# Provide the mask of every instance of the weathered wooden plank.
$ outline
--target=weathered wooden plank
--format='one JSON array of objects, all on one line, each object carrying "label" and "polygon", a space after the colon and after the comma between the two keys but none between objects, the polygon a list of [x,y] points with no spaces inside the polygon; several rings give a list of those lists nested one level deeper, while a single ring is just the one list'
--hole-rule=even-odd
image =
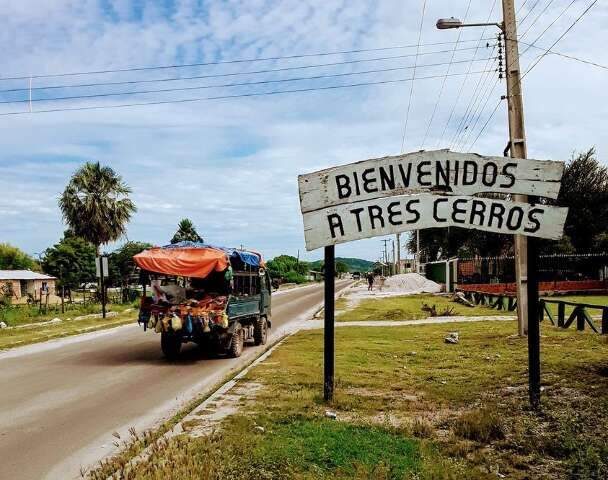
[{"label": "weathered wooden plank", "polygon": [[337,244],[360,239],[426,228],[456,226],[500,233],[517,234],[553,239],[557,239],[561,237],[567,213],[567,208],[464,196],[443,196],[431,194],[418,194],[375,199],[321,209],[303,214],[304,229],[307,249],[312,250],[324,246]]},{"label": "weathered wooden plank", "polygon": [[522,159],[515,160],[507,157],[482,156],[474,153],[458,153],[445,150],[412,153],[357,162],[299,176],[299,188],[302,213],[332,206],[397,195],[433,192],[461,195],[471,195],[488,192],[532,195],[557,199],[564,167],[563,162]]}]

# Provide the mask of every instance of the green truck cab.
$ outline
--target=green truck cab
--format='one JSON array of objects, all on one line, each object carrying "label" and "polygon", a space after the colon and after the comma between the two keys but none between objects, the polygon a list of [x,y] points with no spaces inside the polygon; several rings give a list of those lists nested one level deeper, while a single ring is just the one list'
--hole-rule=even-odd
[{"label": "green truck cab", "polygon": [[266,343],[271,322],[271,280],[261,256],[254,252],[213,246],[191,242],[183,242],[174,245],[149,249],[133,257],[141,272],[141,278],[144,291],[141,301],[138,322],[144,326],[144,330],[151,329],[160,334],[162,351],[169,360],[178,359],[183,343],[193,342],[199,345],[208,353],[217,353],[237,357],[241,355],[246,344],[262,345]]}]

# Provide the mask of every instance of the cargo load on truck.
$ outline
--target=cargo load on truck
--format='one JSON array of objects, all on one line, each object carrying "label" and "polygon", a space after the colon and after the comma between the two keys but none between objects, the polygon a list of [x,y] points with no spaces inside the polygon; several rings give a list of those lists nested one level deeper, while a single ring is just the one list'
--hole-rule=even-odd
[{"label": "cargo load on truck", "polygon": [[209,353],[227,353],[234,357],[240,356],[245,343],[251,341],[257,345],[266,343],[268,329],[271,325],[270,314],[271,282],[261,255],[257,252],[221,247],[195,242],[181,242],[176,244],[148,249],[134,256],[134,261],[141,270],[140,276],[143,288],[138,322],[144,326],[144,330],[150,329],[161,334],[161,348],[167,358],[174,359],[179,355],[182,343],[195,342]]}]

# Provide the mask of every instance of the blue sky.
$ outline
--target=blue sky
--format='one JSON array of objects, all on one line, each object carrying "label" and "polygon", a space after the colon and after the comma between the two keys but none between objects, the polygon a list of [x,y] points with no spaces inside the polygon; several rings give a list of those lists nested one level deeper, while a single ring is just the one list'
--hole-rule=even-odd
[{"label": "blue sky", "polygon": [[[132,189],[138,211],[128,228],[128,239],[165,244],[181,217],[190,217],[208,242],[231,245],[244,244],[269,256],[300,251],[303,258],[320,258],[321,252],[305,253],[297,193],[297,175],[332,165],[399,153],[411,84],[397,83],[391,85],[140,107],[0,116],[0,242],[10,242],[33,254],[58,241],[64,228],[56,201],[71,173],[85,161],[101,161],[119,172]],[[56,0],[1,0],[0,37],[5,54],[0,57],[1,77],[24,76],[243,59],[416,44],[423,1],[312,1],[234,0],[230,1]],[[607,71],[556,56],[548,56],[525,78],[524,87],[529,158],[567,160],[573,152],[596,146],[600,160],[607,163]],[[490,95],[495,73],[447,77],[442,91],[442,78],[415,81],[404,151],[420,150],[428,127],[426,148],[449,147],[477,86],[487,89],[488,103],[479,102],[480,119],[473,116],[455,149],[467,149],[505,89],[501,83]],[[50,78],[33,78],[32,87],[115,82],[234,73],[414,53],[411,49],[237,64]],[[412,69],[269,85],[229,87],[53,102],[34,101],[33,109],[97,106],[144,101],[160,101],[323,86],[411,77]],[[34,100],[56,97],[269,80],[412,66],[415,58],[406,58],[294,71],[131,85],[33,90]],[[458,49],[477,46],[482,30],[436,31],[435,19],[453,15],[475,21],[486,21],[493,1],[469,0],[427,0],[421,43],[476,40],[459,44]],[[571,0],[548,1],[518,3],[524,41],[531,42],[565,10],[537,43],[549,47],[591,1],[578,0],[566,10]],[[608,65],[608,5],[600,2],[554,49]],[[506,142],[506,107],[502,105],[473,148],[479,153],[501,155]],[[455,52],[451,73],[483,70],[492,51],[482,47]],[[338,255],[377,259],[381,244],[378,238],[339,246]],[[449,62],[453,45],[423,47],[420,52],[448,50],[419,57],[418,64]],[[417,77],[447,74],[447,65],[417,68]],[[0,90],[28,88],[28,78],[0,81]],[[27,100],[28,90],[0,94],[0,101]],[[0,112],[27,111],[28,103],[0,104]],[[543,52],[532,48],[521,58],[524,70]],[[501,18],[498,4],[491,18]]]}]

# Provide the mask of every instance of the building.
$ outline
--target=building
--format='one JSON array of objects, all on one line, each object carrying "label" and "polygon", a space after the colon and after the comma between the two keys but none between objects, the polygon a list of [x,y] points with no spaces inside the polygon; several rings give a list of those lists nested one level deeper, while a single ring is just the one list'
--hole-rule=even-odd
[{"label": "building", "polygon": [[0,270],[0,296],[10,294],[11,298],[14,303],[25,303],[29,295],[34,299],[40,299],[41,294],[55,296],[56,278],[54,277],[28,270]]}]

